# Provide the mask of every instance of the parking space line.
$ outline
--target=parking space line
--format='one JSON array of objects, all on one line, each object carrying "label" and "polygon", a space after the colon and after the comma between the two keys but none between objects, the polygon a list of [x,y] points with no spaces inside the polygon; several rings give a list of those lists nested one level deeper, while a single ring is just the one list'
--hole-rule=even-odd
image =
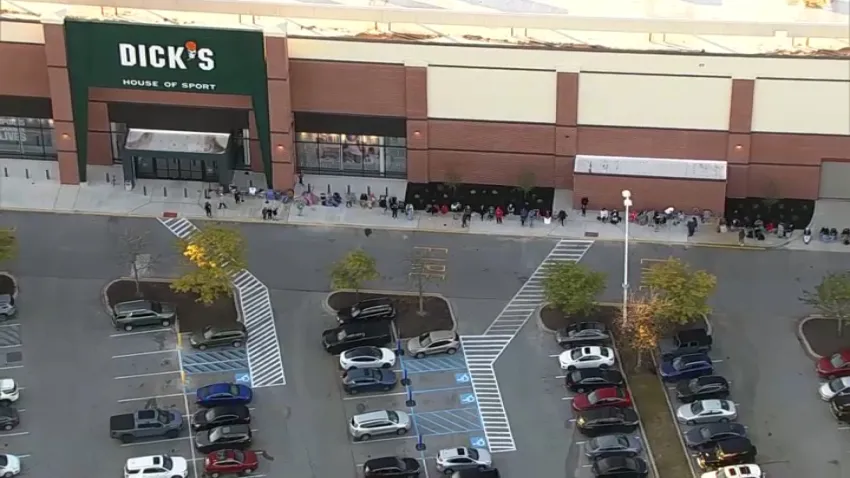
[{"label": "parking space line", "polygon": [[16,433],[0,434],[0,439],[5,438],[19,436],[28,435],[31,433],[29,432],[18,432]]},{"label": "parking space line", "polygon": [[22,324],[18,323],[9,323],[7,324],[0,324],[0,328],[7,328],[18,327]]},{"label": "parking space line", "polygon": [[0,346],[0,349],[13,348],[20,347],[23,345],[21,344],[17,344],[13,345],[6,345]]},{"label": "parking space line", "polygon": [[[178,338],[178,353],[177,353],[180,376],[182,387],[182,394],[186,415],[191,414],[191,410],[189,406],[189,401],[186,386],[186,376],[183,358],[183,354],[180,348],[182,345],[182,337],[180,334],[179,321],[175,328]],[[199,477],[197,461],[194,459],[197,457],[195,449],[195,445],[191,431],[189,437],[189,445],[191,456],[193,471],[195,477]]]},{"label": "parking space line", "polygon": [[[408,392],[394,392],[392,393],[374,393],[358,394],[351,396],[343,397],[343,400],[358,400],[368,398],[402,396],[406,396]],[[419,395],[429,393],[463,390],[471,390],[471,386],[460,386],[458,387],[452,387],[429,389],[416,390],[415,387],[412,391],[414,395]]]},{"label": "parking space line", "polygon": [[352,441],[351,444],[366,444],[384,442],[404,440],[418,440],[418,436],[400,436],[396,437],[379,439],[372,439],[365,441]]},{"label": "parking space line", "polygon": [[121,399],[116,402],[121,403],[126,403],[136,401],[145,401],[158,399],[165,398],[171,398],[183,396],[185,394],[179,393],[175,394],[157,395],[154,396]]},{"label": "parking space line", "polygon": [[19,366],[14,366],[0,367],[0,370],[4,370],[17,369],[24,368],[23,364]]},{"label": "parking space line", "polygon": [[130,336],[137,335],[154,333],[172,331],[172,328],[158,328],[154,329],[132,332],[125,332],[112,334],[108,337],[112,338],[118,338],[126,336]]},{"label": "parking space line", "polygon": [[132,379],[137,378],[141,378],[155,376],[159,376],[173,374],[178,374],[182,373],[178,370],[171,371],[157,372],[152,373],[140,374],[131,375],[114,377],[115,380]]},{"label": "parking space line", "polygon": [[111,357],[112,359],[125,358],[157,354],[172,353],[176,353],[178,349],[170,349],[168,350],[159,350],[155,351],[143,352],[128,354],[116,355]]},{"label": "parking space line", "polygon": [[187,436],[185,437],[181,437],[169,439],[156,440],[148,441],[141,441],[139,442],[122,444],[121,447],[125,447],[147,445],[153,444],[166,443],[180,441],[191,440],[191,436]]}]

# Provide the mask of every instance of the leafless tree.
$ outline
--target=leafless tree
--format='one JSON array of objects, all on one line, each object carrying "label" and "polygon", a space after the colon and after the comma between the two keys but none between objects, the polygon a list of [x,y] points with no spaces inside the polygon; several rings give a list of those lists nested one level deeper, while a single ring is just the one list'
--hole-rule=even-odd
[{"label": "leafless tree", "polygon": [[150,252],[150,231],[142,231],[132,227],[127,227],[118,232],[118,252],[122,263],[129,265],[131,276],[135,283],[137,296],[141,297],[141,288],[140,283],[141,278],[149,274],[150,270],[157,260],[157,256]]},{"label": "leafless tree", "polygon": [[414,248],[408,260],[410,267],[409,278],[418,296],[418,314],[422,316],[426,315],[425,306],[425,295],[427,291],[428,284],[445,281],[445,265],[437,262],[439,260],[429,257],[429,248]]}]

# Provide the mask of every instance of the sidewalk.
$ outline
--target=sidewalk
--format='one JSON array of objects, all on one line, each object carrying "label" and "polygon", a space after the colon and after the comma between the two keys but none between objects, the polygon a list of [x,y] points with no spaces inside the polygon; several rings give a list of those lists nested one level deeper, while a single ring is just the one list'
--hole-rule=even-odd
[{"label": "sidewalk", "polygon": [[[126,191],[122,185],[113,185],[104,181],[95,181],[79,186],[61,185],[51,181],[34,181],[18,178],[0,178],[0,209],[53,212],[160,217],[166,214],[174,214],[191,219],[206,219],[204,208],[203,183],[167,181],[141,181],[133,191]],[[518,217],[505,218],[504,224],[481,220],[479,216],[474,216],[469,228],[462,228],[460,221],[450,216],[431,216],[418,211],[411,221],[401,213],[395,219],[381,209],[365,209],[356,205],[352,208],[313,206],[300,211],[283,204],[274,223],[334,227],[364,227],[382,229],[530,237],[544,237],[620,241],[624,240],[624,225],[601,224],[590,210],[584,219],[578,211],[571,211],[564,226],[557,225],[556,219],[548,225],[538,218],[532,227],[522,227]],[[663,226],[657,232],[654,227],[630,224],[630,237],[631,241],[665,244],[683,244],[740,249],[736,233],[717,234],[712,224],[701,225],[694,237],[688,238],[685,225]],[[217,209],[218,197],[211,198],[214,219],[244,222],[262,222],[261,211],[265,200],[258,197],[247,197],[244,203],[235,205],[231,196],[225,196],[226,209]],[[742,248],[759,250],[786,246],[788,242],[772,237],[757,243],[750,241]]]}]

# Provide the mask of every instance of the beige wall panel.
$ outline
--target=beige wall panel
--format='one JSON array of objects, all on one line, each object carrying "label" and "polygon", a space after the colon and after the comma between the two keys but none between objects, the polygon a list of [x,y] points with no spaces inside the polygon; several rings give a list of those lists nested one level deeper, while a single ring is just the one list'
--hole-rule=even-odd
[{"label": "beige wall panel", "polygon": [[[850,82],[799,81],[787,80],[760,80],[756,81],[754,90],[752,132],[766,132],[835,135],[850,135]],[[846,67],[850,72],[850,64]]]},{"label": "beige wall panel", "polygon": [[635,73],[716,76],[729,76],[741,79],[754,79],[758,77],[850,80],[850,70],[845,59],[779,58],[653,54],[543,50],[534,50],[512,47],[466,47],[420,44],[399,44],[375,42],[340,41],[289,37],[288,42],[290,58],[298,58],[337,61],[386,63],[425,63],[434,65],[552,70],[560,67],[564,71],[624,72]]},{"label": "beige wall panel", "polygon": [[582,73],[579,78],[578,125],[617,126],[711,130],[728,130],[732,80],[725,78],[683,77],[644,75],[618,75]]},{"label": "beige wall panel", "polygon": [[428,116],[432,118],[542,123],[554,123],[556,112],[556,82],[557,76],[555,71],[533,71],[457,68],[429,67],[427,79]]}]

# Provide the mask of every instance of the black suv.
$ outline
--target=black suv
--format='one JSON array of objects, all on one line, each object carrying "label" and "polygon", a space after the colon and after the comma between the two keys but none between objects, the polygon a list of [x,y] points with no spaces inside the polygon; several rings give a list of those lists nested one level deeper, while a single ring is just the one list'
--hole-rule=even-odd
[{"label": "black suv", "polygon": [[421,468],[419,460],[406,457],[382,457],[367,460],[364,465],[364,473],[366,478],[417,478],[420,476]]},{"label": "black suv", "polygon": [[322,344],[326,351],[331,354],[336,355],[352,348],[364,346],[371,346],[380,347],[384,346],[393,340],[392,325],[390,321],[383,321],[346,324],[333,329],[325,330],[322,335]]},{"label": "black suv", "polygon": [[713,342],[712,337],[705,328],[691,328],[678,331],[671,337],[662,338],[659,342],[659,348],[662,359],[667,360],[683,355],[702,353],[706,353],[711,350]]},{"label": "black suv", "polygon": [[749,439],[741,437],[742,438],[733,438],[716,443],[713,449],[698,454],[697,463],[702,470],[708,470],[715,469],[726,466],[753,463],[757,454],[757,448],[751,443]]},{"label": "black suv", "polygon": [[837,395],[830,401],[830,409],[837,420],[844,422],[850,422],[850,395]]},{"label": "black suv", "polygon": [[112,309],[113,314],[112,319],[115,327],[129,332],[138,326],[148,326],[159,325],[166,328],[175,322],[177,316],[175,306],[171,304],[147,300],[135,300],[116,304]]},{"label": "black suv", "polygon": [[609,369],[593,368],[580,369],[568,372],[565,378],[565,386],[570,390],[577,393],[583,393],[592,391],[600,388],[615,387],[623,385],[624,381],[623,375],[618,371]]},{"label": "black suv", "polygon": [[631,433],[638,427],[639,421],[635,410],[628,408],[604,407],[602,408],[587,410],[579,413],[576,420],[576,424],[580,432],[586,436],[595,437],[603,434],[620,433]]},{"label": "black suv", "polygon": [[247,342],[247,330],[242,323],[235,323],[231,325],[219,327],[213,326],[207,326],[202,330],[193,334],[190,339],[190,343],[192,347],[200,350],[204,350],[210,347],[231,346],[240,347]]},{"label": "black suv", "polygon": [[467,469],[455,471],[451,476],[451,478],[500,478],[500,474],[498,469],[494,468],[486,468],[484,469]]},{"label": "black suv", "polygon": [[729,382],[721,376],[709,375],[679,382],[676,386],[676,393],[677,399],[683,403],[690,403],[698,400],[713,399],[726,399],[730,393]]},{"label": "black suv", "polygon": [[383,296],[382,298],[369,299],[360,301],[350,307],[344,308],[338,311],[337,319],[340,324],[380,319],[393,319],[396,315],[396,310],[392,300]]}]

